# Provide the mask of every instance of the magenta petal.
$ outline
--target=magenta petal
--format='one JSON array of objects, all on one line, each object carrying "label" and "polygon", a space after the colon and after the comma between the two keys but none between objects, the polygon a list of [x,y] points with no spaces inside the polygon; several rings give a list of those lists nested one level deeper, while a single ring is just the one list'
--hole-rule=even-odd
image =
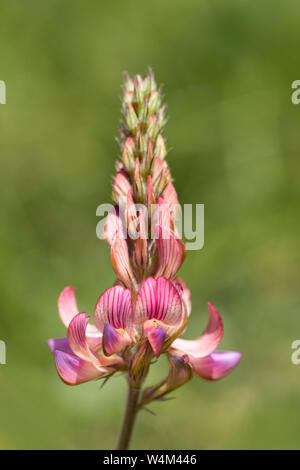
[{"label": "magenta petal", "polygon": [[119,231],[116,234],[111,246],[111,261],[116,274],[119,280],[128,288],[136,287],[136,281],[132,269],[130,262],[127,243]]},{"label": "magenta petal", "polygon": [[131,327],[133,318],[131,291],[121,286],[114,286],[114,287],[107,289],[100,297],[97,302],[94,313],[94,321],[99,331],[103,331],[105,323],[110,323],[115,329],[123,329]]},{"label": "magenta petal", "polygon": [[119,207],[115,206],[110,212],[107,217],[104,229],[104,232],[105,238],[109,245],[113,245],[112,244],[117,232],[119,232],[119,236],[122,238],[125,238],[124,234],[124,230],[123,223],[120,216],[119,215]]},{"label": "magenta petal", "polygon": [[236,367],[239,362],[241,358],[241,353],[233,351],[217,351],[206,357],[198,358],[191,356],[187,356],[186,360],[190,365],[194,373],[203,378],[207,380],[217,380],[222,378],[228,374],[232,370]]},{"label": "magenta petal", "polygon": [[151,346],[156,357],[159,357],[163,345],[167,335],[165,330],[163,328],[157,327],[147,333],[148,340]]},{"label": "magenta petal", "polygon": [[185,246],[181,239],[175,237],[174,232],[170,230],[166,227],[157,224],[153,228],[153,233],[156,240],[158,251],[158,268],[155,277],[157,278],[161,276],[172,280],[184,261],[185,255]]},{"label": "magenta petal", "polygon": [[112,326],[108,323],[106,323],[104,327],[103,336],[103,350],[105,354],[105,355],[109,356],[115,353],[119,352],[126,347],[129,343],[129,341]]},{"label": "magenta petal", "polygon": [[196,357],[204,357],[208,355],[214,351],[217,347],[221,341],[223,334],[223,323],[221,317],[216,309],[213,305],[208,302],[209,310],[210,314],[209,321],[205,330],[199,338],[195,340],[187,340],[179,338],[174,341],[172,345],[175,348],[189,355],[191,354]]},{"label": "magenta petal", "polygon": [[184,282],[181,278],[176,278],[173,282],[173,283],[181,295],[182,297],[183,302],[186,308],[187,315],[189,316],[192,310],[191,297],[190,291]]},{"label": "magenta petal", "polygon": [[55,339],[49,339],[47,343],[49,348],[52,352],[55,352],[55,350],[58,350],[73,354],[72,353],[72,349],[71,351],[67,338],[57,338]]},{"label": "magenta petal", "polygon": [[140,324],[149,319],[155,319],[160,320],[169,325],[177,325],[182,319],[183,308],[180,295],[172,282],[162,277],[156,280],[152,277],[149,277],[142,285],[138,292],[135,307],[135,322]]},{"label": "magenta petal", "polygon": [[67,384],[71,385],[75,385],[83,383],[97,378],[106,373],[106,369],[98,369],[91,363],[83,360],[72,354],[59,350],[54,351],[55,362],[56,368],[59,375],[63,381]]},{"label": "magenta petal", "polygon": [[75,316],[69,325],[67,335],[69,344],[72,351],[80,358],[84,360],[92,361],[96,361],[96,357],[91,351],[87,343],[86,336],[86,329],[89,321],[89,317],[86,317],[85,313],[80,313]]}]

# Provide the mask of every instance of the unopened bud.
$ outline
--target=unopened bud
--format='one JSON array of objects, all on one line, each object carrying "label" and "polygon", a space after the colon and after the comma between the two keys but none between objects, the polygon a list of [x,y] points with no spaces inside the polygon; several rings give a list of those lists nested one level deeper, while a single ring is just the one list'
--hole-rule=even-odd
[{"label": "unopened bud", "polygon": [[169,355],[169,360],[170,366],[169,373],[166,379],[156,386],[146,388],[143,393],[142,404],[144,405],[154,400],[161,400],[167,394],[173,391],[186,383],[193,377],[192,370],[188,364],[180,357],[176,355]]},{"label": "unopened bud", "polygon": [[123,164],[127,171],[131,171],[133,169],[135,161],[134,157],[135,147],[134,140],[130,137],[128,137],[125,142],[123,150],[122,159]]},{"label": "unopened bud", "polygon": [[154,114],[158,112],[159,111],[160,103],[160,94],[156,91],[158,90],[153,90],[150,95],[148,103],[148,109],[150,114]]},{"label": "unopened bud", "polygon": [[132,104],[131,103],[128,107],[128,109],[126,117],[126,123],[128,127],[128,128],[133,135],[135,134],[135,130],[138,123],[138,119]]},{"label": "unopened bud", "polygon": [[161,157],[159,158],[164,159],[167,153],[165,143],[163,138],[161,134],[159,133],[156,140],[154,152],[155,155]]}]

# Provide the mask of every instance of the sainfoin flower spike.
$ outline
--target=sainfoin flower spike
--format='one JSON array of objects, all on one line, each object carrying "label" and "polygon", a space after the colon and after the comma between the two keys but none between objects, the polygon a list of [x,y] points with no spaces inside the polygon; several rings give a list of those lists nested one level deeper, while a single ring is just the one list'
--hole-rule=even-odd
[{"label": "sainfoin flower spike", "polygon": [[[49,348],[53,351],[56,368],[61,379],[68,385],[77,385],[95,379],[112,377],[117,371],[123,373],[128,383],[128,397],[118,449],[128,448],[137,412],[153,401],[164,400],[167,394],[186,383],[195,375],[210,381],[224,378],[238,363],[242,354],[232,351],[216,351],[223,337],[223,322],[215,306],[208,302],[208,323],[203,333],[193,341],[181,338],[186,328],[191,311],[190,290],[177,275],[186,255],[185,246],[176,229],[175,219],[180,207],[166,159],[167,152],[163,132],[166,117],[160,89],[157,88],[153,74],[150,69],[144,80],[138,75],[131,79],[126,73],[122,94],[122,126],[120,130],[120,157],[116,166],[117,170],[113,181],[112,196],[115,206],[106,219],[104,234],[110,249],[111,262],[117,278],[115,284],[104,291],[96,302],[92,323],[89,316],[79,310],[73,288],[67,286],[61,293],[58,300],[58,312],[61,320],[67,328],[67,337],[48,340]],[[169,363],[169,374],[161,383],[142,389],[151,364],[162,355],[167,355]]]}]

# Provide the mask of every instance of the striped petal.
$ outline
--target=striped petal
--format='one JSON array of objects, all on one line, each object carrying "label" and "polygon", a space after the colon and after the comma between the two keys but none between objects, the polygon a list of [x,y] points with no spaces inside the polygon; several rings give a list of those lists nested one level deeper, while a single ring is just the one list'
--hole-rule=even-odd
[{"label": "striped petal", "polygon": [[67,334],[69,345],[73,353],[83,360],[87,360],[95,363],[96,364],[98,363],[97,358],[88,345],[86,335],[86,331],[89,320],[90,317],[86,316],[85,313],[80,313],[74,317],[70,323],[68,329]]},{"label": "striped petal", "polygon": [[175,237],[174,233],[166,227],[157,224],[153,228],[153,233],[156,240],[158,251],[158,268],[155,277],[163,276],[167,278],[172,280],[184,261],[185,255],[185,248],[184,244],[181,239]]},{"label": "striped petal", "polygon": [[183,358],[191,367],[194,373],[198,375],[198,376],[207,380],[217,380],[222,378],[225,376],[235,368],[239,362],[241,358],[241,353],[233,351],[217,351],[205,357],[201,358],[196,357],[188,355],[188,356]]},{"label": "striped petal", "polygon": [[202,335],[198,339],[194,340],[176,339],[171,346],[189,355],[191,354],[196,357],[200,358],[208,355],[214,351],[220,343],[223,336],[223,324],[222,319],[217,310],[209,301],[208,304],[210,315],[208,323],[206,328]]},{"label": "striped petal", "polygon": [[119,232],[117,232],[114,240],[111,247],[111,261],[116,274],[118,278],[126,287],[131,288],[136,288],[136,283],[130,262],[127,243],[125,239],[121,237]]},{"label": "striped petal", "polygon": [[147,248],[148,246],[146,228],[145,219],[144,215],[143,210],[139,210],[138,229],[138,238],[135,244],[134,252],[135,254],[135,259],[136,263],[141,269],[145,269],[147,265],[148,257],[148,253]]},{"label": "striped petal", "polygon": [[158,278],[157,280],[150,276],[142,285],[138,292],[135,307],[135,323],[140,324],[149,319],[155,319],[160,320],[169,325],[177,325],[182,319],[182,315],[183,311],[181,297],[174,285],[168,280],[162,277]]},{"label": "striped petal", "polygon": [[99,331],[103,331],[105,324],[108,323],[117,329],[123,329],[130,328],[132,325],[133,316],[132,305],[131,291],[121,286],[117,285],[106,290],[100,297],[96,305],[94,313],[94,321]]},{"label": "striped petal", "polygon": [[128,191],[131,190],[131,185],[129,180],[128,175],[125,170],[121,169],[116,175],[113,184],[112,196],[114,200],[118,205],[121,201],[125,199],[126,201],[126,196]]},{"label": "striped petal", "polygon": [[172,282],[180,293],[187,312],[188,317],[189,316],[192,308],[190,291],[184,282],[181,278],[177,278]]},{"label": "striped petal", "polygon": [[166,186],[162,194],[162,199],[163,199],[165,203],[167,203],[174,217],[178,212],[180,208],[180,207],[176,191],[174,185],[169,181]]},{"label": "striped petal", "polygon": [[119,207],[115,206],[109,213],[106,219],[106,221],[104,229],[104,235],[106,240],[109,245],[112,245],[114,239],[118,231],[120,238],[125,238],[124,231],[123,223],[121,218],[120,216]]}]

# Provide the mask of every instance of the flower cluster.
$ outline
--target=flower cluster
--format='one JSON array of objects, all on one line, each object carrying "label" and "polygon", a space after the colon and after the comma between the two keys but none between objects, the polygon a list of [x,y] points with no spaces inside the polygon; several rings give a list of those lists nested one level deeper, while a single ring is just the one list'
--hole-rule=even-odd
[{"label": "flower cluster", "polygon": [[117,371],[123,371],[129,382],[138,387],[143,381],[154,358],[164,353],[168,356],[170,367],[168,376],[162,383],[144,390],[141,400],[142,405],[160,399],[166,394],[188,381],[195,374],[207,380],[221,379],[236,366],[240,359],[240,353],[231,351],[215,351],[222,338],[223,332],[222,319],[214,306],[208,302],[209,316],[207,327],[201,336],[194,341],[180,338],[186,327],[191,310],[190,292],[184,282],[176,275],[185,258],[185,247],[176,228],[176,215],[180,207],[166,159],[166,145],[161,131],[166,121],[165,108],[162,104],[161,90],[157,88],[152,71],[143,79],[138,75],[132,79],[126,75],[122,93],[122,126],[120,130],[120,140],[121,154],[116,166],[116,173],[113,183],[112,197],[116,205],[107,218],[105,228],[105,238],[110,246],[111,260],[117,279],[114,286],[109,288],[99,297],[94,310],[94,324],[89,323],[90,317],[78,310],[74,290],[70,287],[65,287],[58,300],[59,316],[67,328],[67,337],[49,340],[49,347],[54,353],[56,369],[62,380],[71,386],[102,377],[109,377]]}]

